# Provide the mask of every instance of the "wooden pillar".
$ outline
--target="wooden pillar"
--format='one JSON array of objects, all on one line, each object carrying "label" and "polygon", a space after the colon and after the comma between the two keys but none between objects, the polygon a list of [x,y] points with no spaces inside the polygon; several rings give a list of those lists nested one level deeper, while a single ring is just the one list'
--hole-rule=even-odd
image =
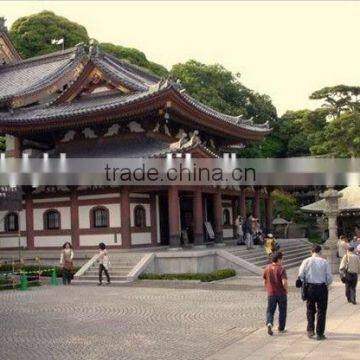
[{"label": "wooden pillar", "polygon": [[10,135],[6,134],[5,137],[6,152],[5,153],[6,157],[11,158],[21,158],[21,141],[19,137],[17,137]]},{"label": "wooden pillar", "polygon": [[246,196],[245,189],[242,189],[241,192],[239,200],[240,206],[240,216],[244,219],[246,219],[247,215],[246,217]]},{"label": "wooden pillar", "polygon": [[150,196],[150,206],[151,226],[151,245],[153,246],[157,246],[157,214],[156,195],[153,193],[151,193]]},{"label": "wooden pillar", "polygon": [[213,194],[214,211],[215,229],[214,228],[215,236],[215,242],[220,243],[224,242],[223,241],[223,220],[222,197],[221,193],[218,189],[217,192]]},{"label": "wooden pillar", "polygon": [[261,188],[257,187],[255,189],[254,203],[253,208],[253,216],[258,219],[260,219],[260,189]]},{"label": "wooden pillar", "polygon": [[271,232],[272,230],[273,212],[273,206],[272,201],[271,192],[268,188],[268,194],[265,200],[265,211],[266,215],[265,216],[266,230],[267,232]]},{"label": "wooden pillar", "polygon": [[131,246],[131,230],[130,225],[131,227],[130,220],[130,205],[129,192],[128,188],[122,186],[121,191],[121,197],[120,201],[121,213],[121,225],[122,247],[125,248],[130,248]]},{"label": "wooden pillar", "polygon": [[32,195],[31,191],[27,191],[26,193],[25,191],[25,208],[26,228],[27,248],[28,249],[34,249],[34,221],[33,206],[33,202]]},{"label": "wooden pillar", "polygon": [[70,189],[70,204],[71,224],[71,228],[72,246],[76,249],[80,248],[79,227],[79,210],[78,203],[77,186],[71,186]]},{"label": "wooden pillar", "polygon": [[180,247],[180,206],[179,199],[178,188],[174,186],[170,186],[168,190],[168,195],[169,227],[169,243],[170,247]]},{"label": "wooden pillar", "polygon": [[194,191],[193,198],[193,209],[194,231],[194,244],[197,245],[202,245],[204,242],[204,221],[203,210],[202,193],[201,189],[198,185]]}]

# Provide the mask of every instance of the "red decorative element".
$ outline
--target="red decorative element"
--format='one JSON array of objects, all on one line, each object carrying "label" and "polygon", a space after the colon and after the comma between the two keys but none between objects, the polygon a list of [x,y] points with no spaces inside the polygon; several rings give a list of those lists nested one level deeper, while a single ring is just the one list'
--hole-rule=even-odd
[{"label": "red decorative element", "polygon": [[180,247],[180,209],[178,189],[176,186],[170,186],[168,190],[168,200],[169,222],[169,243],[171,247]]},{"label": "red decorative element", "polygon": [[27,249],[34,249],[34,233],[33,212],[33,202],[31,193],[26,193],[25,196],[25,205],[26,221]]},{"label": "red decorative element", "polygon": [[204,230],[203,232],[204,226],[203,211],[202,192],[200,187],[196,187],[193,198],[193,208],[194,230],[194,243],[198,245],[203,243],[204,239]]},{"label": "red decorative element", "polygon": [[124,187],[121,190],[121,221],[122,243],[122,247],[125,248],[130,248],[131,246],[130,215],[130,207],[129,192],[128,188]]},{"label": "red decorative element", "polygon": [[154,193],[153,192],[150,196],[150,207],[151,227],[151,245],[153,246],[157,246],[157,235],[158,237],[157,230],[157,218],[156,197]]}]

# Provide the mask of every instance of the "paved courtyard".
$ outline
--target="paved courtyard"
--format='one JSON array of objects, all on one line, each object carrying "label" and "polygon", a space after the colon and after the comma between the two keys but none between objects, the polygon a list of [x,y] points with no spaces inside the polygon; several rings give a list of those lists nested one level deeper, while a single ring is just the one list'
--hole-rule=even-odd
[{"label": "paved courtyard", "polygon": [[[231,345],[262,326],[266,304],[261,278],[252,279],[233,279],[215,284],[173,283],[145,282],[125,287],[103,287],[87,286],[55,287],[45,286],[24,292],[18,291],[0,291],[0,335],[1,359],[58,359],[195,359],[204,359]],[[298,293],[293,289],[290,294],[290,310],[296,309],[301,303]]]}]

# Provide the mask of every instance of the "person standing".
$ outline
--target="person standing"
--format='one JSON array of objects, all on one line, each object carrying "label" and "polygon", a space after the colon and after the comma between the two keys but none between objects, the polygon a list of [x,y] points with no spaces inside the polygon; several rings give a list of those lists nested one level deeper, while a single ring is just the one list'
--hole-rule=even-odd
[{"label": "person standing", "polygon": [[338,242],[337,246],[338,250],[338,255],[341,260],[346,253],[349,246],[349,243],[347,237],[343,235],[341,235]]},{"label": "person standing", "polygon": [[249,215],[249,216],[246,220],[243,225],[243,231],[245,238],[246,245],[248,250],[253,248],[253,229],[252,227],[253,219],[251,215]]},{"label": "person standing", "polygon": [[325,334],[326,315],[328,300],[328,287],[332,281],[332,275],[329,263],[325,259],[321,257],[321,251],[322,249],[320,245],[313,245],[312,250],[312,255],[303,261],[299,270],[299,279],[305,284],[306,288],[307,323],[308,321],[307,330],[308,337],[311,338],[315,335],[315,315],[317,312],[316,330],[317,340],[322,340],[326,339]]},{"label": "person standing", "polygon": [[102,273],[104,272],[107,279],[107,285],[111,284],[109,273],[110,262],[106,248],[106,246],[103,242],[98,245],[100,251],[99,252],[98,260],[99,264],[99,281],[98,285],[102,286]]},{"label": "person standing", "polygon": [[242,227],[243,223],[242,218],[240,215],[238,215],[235,220],[236,234],[236,238],[238,239],[237,244],[239,245],[243,243],[243,231]]},{"label": "person standing", "polygon": [[278,305],[279,310],[279,321],[278,330],[280,333],[285,331],[287,311],[287,300],[288,284],[286,270],[282,265],[283,255],[281,252],[277,252],[272,255],[272,260],[271,264],[267,265],[263,274],[264,283],[268,297],[268,302],[266,316],[266,325],[268,334],[273,336],[273,331],[274,315]]},{"label": "person standing", "polygon": [[269,233],[266,237],[264,243],[264,248],[266,253],[270,258],[272,255],[276,250],[276,242],[274,238],[273,234]]},{"label": "person standing", "polygon": [[346,254],[342,258],[340,266],[339,271],[345,278],[345,294],[347,299],[349,303],[356,304],[356,288],[358,280],[358,275],[360,272],[360,261],[358,256],[354,254],[354,247],[349,247]]},{"label": "person standing", "polygon": [[73,260],[74,254],[72,246],[70,242],[67,242],[63,245],[60,257],[60,264],[62,268],[62,277],[63,285],[69,285],[71,284],[73,268]]}]

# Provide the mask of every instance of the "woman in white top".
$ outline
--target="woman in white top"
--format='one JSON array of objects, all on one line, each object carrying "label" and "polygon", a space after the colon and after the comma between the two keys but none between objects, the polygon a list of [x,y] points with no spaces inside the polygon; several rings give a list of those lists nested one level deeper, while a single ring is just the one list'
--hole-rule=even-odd
[{"label": "woman in white top", "polygon": [[100,251],[99,254],[98,260],[99,264],[99,281],[98,285],[102,285],[102,273],[104,272],[106,276],[107,280],[107,284],[110,284],[110,277],[108,272],[110,265],[110,263],[106,248],[106,246],[104,243],[100,243],[98,247]]},{"label": "woman in white top", "polygon": [[62,274],[63,284],[66,285],[70,285],[71,283],[72,276],[73,270],[73,261],[74,253],[72,247],[72,245],[68,242],[67,242],[63,245],[60,258],[60,264],[62,268]]}]

